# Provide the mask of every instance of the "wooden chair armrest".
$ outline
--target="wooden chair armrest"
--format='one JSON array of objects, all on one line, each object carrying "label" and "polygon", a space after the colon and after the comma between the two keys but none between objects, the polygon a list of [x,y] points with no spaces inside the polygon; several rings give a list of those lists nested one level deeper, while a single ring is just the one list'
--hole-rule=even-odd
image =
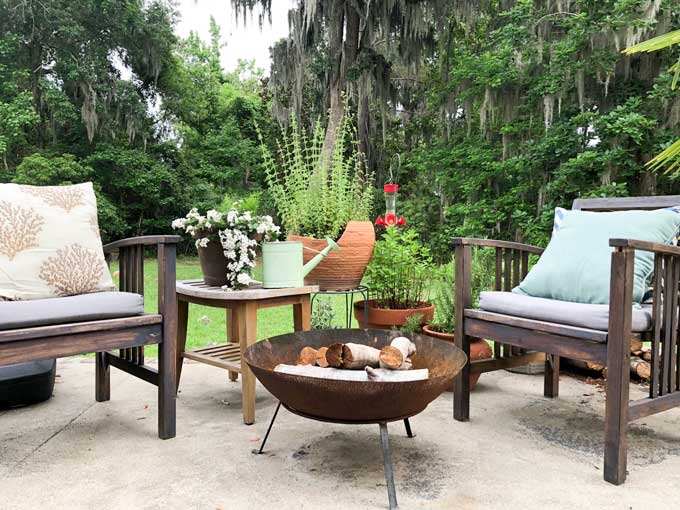
[{"label": "wooden chair armrest", "polygon": [[149,235],[147,236],[140,236],[114,241],[103,246],[104,253],[111,253],[116,251],[122,247],[145,245],[176,244],[180,243],[181,237],[176,235]]},{"label": "wooden chair armrest", "polygon": [[507,241],[475,238],[462,238],[458,237],[452,239],[452,246],[470,246],[485,247],[504,248],[527,252],[539,255],[543,253],[544,249],[542,248],[526,244]]},{"label": "wooden chair armrest", "polygon": [[640,240],[613,238],[609,243],[611,247],[624,248],[629,248],[663,254],[670,255],[680,256],[680,247],[658,243],[654,243]]}]

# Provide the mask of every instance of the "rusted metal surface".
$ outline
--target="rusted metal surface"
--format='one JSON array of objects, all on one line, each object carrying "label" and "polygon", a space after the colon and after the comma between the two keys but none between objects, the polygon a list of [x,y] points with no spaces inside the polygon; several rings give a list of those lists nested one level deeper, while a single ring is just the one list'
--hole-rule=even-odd
[{"label": "rusted metal surface", "polygon": [[[260,382],[288,409],[297,414],[318,420],[348,423],[374,423],[400,420],[418,413],[425,409],[427,405],[444,391],[452,387],[454,378],[466,362],[466,355],[451,343],[423,335],[404,335],[398,331],[376,330],[339,329],[331,330],[299,332],[283,335],[259,342],[247,349],[244,358]],[[412,358],[414,369],[429,368],[429,379],[420,381],[396,382],[365,382],[318,379],[274,372],[274,367],[279,363],[295,364],[301,347],[308,346],[317,348],[337,342],[353,342],[380,348],[388,344],[397,336],[407,336],[416,344],[417,352]]]}]

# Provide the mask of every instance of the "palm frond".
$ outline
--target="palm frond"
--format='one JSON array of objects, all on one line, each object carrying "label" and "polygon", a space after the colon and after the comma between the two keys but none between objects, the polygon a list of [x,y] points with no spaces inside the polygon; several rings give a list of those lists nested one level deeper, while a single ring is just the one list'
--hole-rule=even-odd
[{"label": "palm frond", "polygon": [[680,170],[680,140],[677,140],[662,152],[647,163],[647,166],[654,170],[664,169],[665,173],[673,173]]},{"label": "palm frond", "polygon": [[676,30],[653,38],[630,47],[623,50],[623,53],[627,55],[644,52],[654,52],[680,43],[680,30]]}]

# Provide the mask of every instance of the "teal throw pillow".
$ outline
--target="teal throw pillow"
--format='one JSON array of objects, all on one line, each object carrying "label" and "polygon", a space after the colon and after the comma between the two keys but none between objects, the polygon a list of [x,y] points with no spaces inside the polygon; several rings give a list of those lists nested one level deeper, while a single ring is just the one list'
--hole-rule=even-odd
[{"label": "teal throw pillow", "polygon": [[[672,244],[680,226],[680,214],[670,208],[651,211],[638,211],[596,212],[563,210],[559,228],[555,229],[552,238],[540,259],[514,292],[536,297],[592,304],[609,304],[611,259],[612,249],[609,245],[609,238],[627,238],[665,244]],[[635,259],[633,301],[638,303],[642,301],[648,281],[653,271],[654,253],[636,250]]]}]

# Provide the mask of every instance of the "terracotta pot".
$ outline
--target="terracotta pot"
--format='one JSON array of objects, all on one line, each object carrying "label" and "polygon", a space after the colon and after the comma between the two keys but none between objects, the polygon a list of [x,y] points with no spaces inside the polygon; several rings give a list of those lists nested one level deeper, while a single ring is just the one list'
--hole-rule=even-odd
[{"label": "terracotta pot", "polygon": [[[485,359],[488,359],[492,357],[492,350],[489,344],[485,340],[476,338],[478,339],[471,339],[470,346],[470,361]],[[444,333],[433,330],[428,324],[423,327],[424,334],[450,342],[454,342],[454,334]],[[481,374],[470,374],[470,390],[474,389]]]},{"label": "terracotta pot", "polygon": [[405,324],[408,318],[413,315],[422,315],[421,322],[423,324],[432,320],[434,315],[434,305],[426,302],[422,302],[421,307],[410,309],[388,309],[376,307],[375,300],[368,300],[368,323],[364,323],[364,300],[354,303],[354,315],[359,324],[359,328],[378,329],[390,329],[393,327],[399,327]]},{"label": "terracotta pot", "polygon": [[[344,290],[357,288],[360,284],[367,266],[371,259],[375,242],[375,233],[373,224],[369,221],[350,221],[342,235],[337,242],[341,249],[340,251],[333,251],[310,272],[305,279],[305,285],[319,285],[321,290]],[[302,251],[305,264],[312,259],[317,253],[327,246],[327,241],[304,236],[288,235],[288,241],[301,241],[306,249]]]},{"label": "terracotta pot", "polygon": [[207,285],[218,286],[222,286],[227,284],[227,268],[228,260],[224,255],[222,246],[220,242],[211,240],[205,248],[199,246],[197,249],[202,273],[204,281]]}]

